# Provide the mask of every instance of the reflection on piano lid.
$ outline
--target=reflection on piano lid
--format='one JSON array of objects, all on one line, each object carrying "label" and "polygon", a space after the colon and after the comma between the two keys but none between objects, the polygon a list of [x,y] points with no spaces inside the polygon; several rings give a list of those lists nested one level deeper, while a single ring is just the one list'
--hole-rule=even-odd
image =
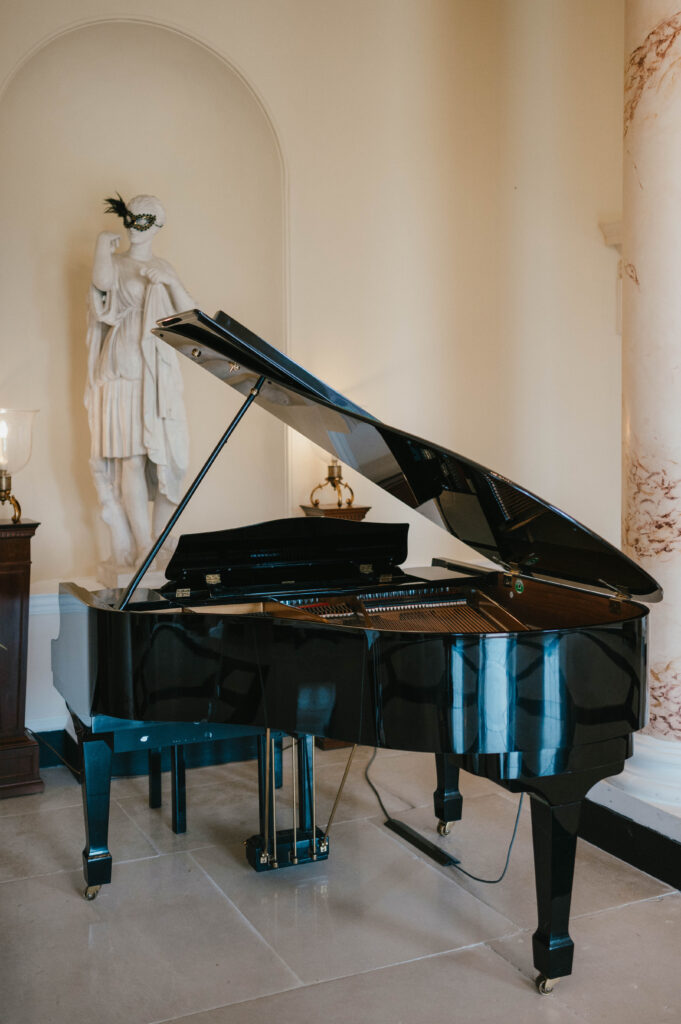
[{"label": "reflection on piano lid", "polygon": [[649,601],[661,600],[662,592],[654,579],[614,546],[560,510],[516,484],[465,457],[380,422],[296,364],[233,319],[219,311],[213,319],[197,309],[159,321],[155,334],[177,350],[243,394],[248,394],[261,375],[267,379],[255,401],[261,407],[412,508],[436,522],[486,558],[514,572],[593,588]]}]

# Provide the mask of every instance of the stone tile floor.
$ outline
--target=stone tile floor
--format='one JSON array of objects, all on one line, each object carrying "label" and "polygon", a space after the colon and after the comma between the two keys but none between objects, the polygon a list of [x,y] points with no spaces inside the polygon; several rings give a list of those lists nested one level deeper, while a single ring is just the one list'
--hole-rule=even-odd
[{"label": "stone tile floor", "polygon": [[[535,922],[529,807],[524,808],[508,874],[500,885],[484,886],[427,860],[389,831],[362,773],[371,751],[359,750],[332,833],[330,860],[257,876],[244,861],[243,840],[257,828],[257,789],[254,763],[199,769],[188,773],[188,831],[181,837],[171,833],[168,777],[164,776],[164,808],[150,811],[144,777],[113,781],[110,844],[114,860],[114,880],[90,903],[81,898],[83,829],[79,787],[64,767],[44,770],[45,793],[0,802],[0,1024],[149,1024],[171,1020],[185,1024],[294,1024],[307,1020],[377,1024],[435,1024],[538,1021],[550,1024],[681,1021],[681,894],[581,841],[578,850],[571,932],[576,944],[574,973],[546,997],[535,993],[530,941]],[[433,756],[381,751],[371,770],[389,811],[445,846],[475,873],[495,877],[503,866],[518,799],[483,780],[463,775],[464,817],[447,839],[438,839],[432,814]],[[342,772],[345,751],[318,753],[319,817],[324,821]]]}]

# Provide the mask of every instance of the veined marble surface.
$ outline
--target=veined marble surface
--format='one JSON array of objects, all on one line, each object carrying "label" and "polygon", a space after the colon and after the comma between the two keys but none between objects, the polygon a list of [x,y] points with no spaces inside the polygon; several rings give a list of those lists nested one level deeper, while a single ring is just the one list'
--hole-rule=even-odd
[{"label": "veined marble surface", "polygon": [[[625,71],[624,135],[626,136],[633,121],[640,102],[645,92],[659,90],[678,57],[674,51],[681,35],[681,11],[677,10],[657,22],[641,42],[630,52]],[[630,4],[627,13],[631,17],[630,8],[641,7],[640,3]],[[649,2],[643,6],[650,11],[653,6]],[[677,5],[675,3],[662,5],[672,9]]]},{"label": "veined marble surface", "polygon": [[681,402],[681,194],[678,183],[681,178],[681,0],[628,0],[624,106],[624,208],[622,242],[623,278],[623,403],[624,410],[623,549],[659,581],[665,592],[665,601],[650,612],[650,734],[668,740],[681,738]]}]

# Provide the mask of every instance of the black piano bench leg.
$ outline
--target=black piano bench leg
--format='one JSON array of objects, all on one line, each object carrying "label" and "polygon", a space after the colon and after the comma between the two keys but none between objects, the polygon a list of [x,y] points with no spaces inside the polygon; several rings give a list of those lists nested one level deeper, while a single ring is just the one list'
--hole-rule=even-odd
[{"label": "black piano bench leg", "polygon": [[162,750],[160,749],[153,749],[148,751],[148,772],[149,794],[149,807],[154,809],[162,807],[162,773],[161,769],[162,759]]},{"label": "black piano bench leg", "polygon": [[439,835],[444,836],[449,834],[452,822],[460,820],[462,816],[462,796],[459,790],[459,768],[454,764],[451,756],[446,754],[435,754],[437,781],[437,787],[433,794],[434,802],[434,812],[438,822],[437,830]]},{"label": "black piano bench leg", "polygon": [[90,740],[82,743],[82,756],[83,766],[81,786],[84,810],[86,845],[83,851],[83,867],[86,886],[83,894],[86,899],[91,900],[95,898],[102,884],[110,883],[112,874],[112,858],[108,846],[108,830],[112,753],[111,748],[104,740]]},{"label": "black piano bench leg", "polygon": [[532,938],[534,964],[539,973],[536,983],[540,993],[550,992],[556,979],[571,974],[574,944],[568,933],[569,919],[581,801],[552,806],[532,793],[531,808],[538,918],[538,927]]},{"label": "black piano bench leg", "polygon": [[171,750],[171,794],[172,806],[171,815],[173,832],[177,834],[185,833],[187,828],[186,807],[186,786],[184,749],[183,745],[172,745]]}]

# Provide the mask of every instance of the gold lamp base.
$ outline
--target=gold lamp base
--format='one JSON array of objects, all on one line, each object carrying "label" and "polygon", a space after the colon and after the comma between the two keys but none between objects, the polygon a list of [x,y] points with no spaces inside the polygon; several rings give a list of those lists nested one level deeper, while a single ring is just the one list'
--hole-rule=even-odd
[{"label": "gold lamp base", "polygon": [[336,492],[337,498],[337,507],[342,509],[343,503],[342,487],[349,491],[349,496],[344,503],[349,507],[352,506],[354,501],[354,494],[351,487],[342,478],[342,472],[340,463],[334,458],[328,467],[328,471],[326,479],[315,487],[310,494],[310,506],[319,508],[320,504],[319,498],[315,498],[315,493],[321,490],[328,485]]},{"label": "gold lamp base", "polygon": [[21,518],[21,507],[16,497],[11,494],[11,477],[7,472],[0,470],[0,504],[4,504],[5,502],[9,501],[13,508],[12,522],[15,523],[19,522]]},{"label": "gold lamp base", "polygon": [[[334,458],[328,468],[328,472],[325,481],[315,487],[310,494],[310,504],[300,506],[306,516],[310,517],[321,516],[340,519],[362,521],[371,507],[354,505],[354,494],[351,487],[342,478],[342,470],[339,461]],[[336,504],[321,504],[319,498],[315,497],[316,492],[322,491],[328,485],[336,494]],[[348,491],[349,495],[343,503],[342,487]]]}]

